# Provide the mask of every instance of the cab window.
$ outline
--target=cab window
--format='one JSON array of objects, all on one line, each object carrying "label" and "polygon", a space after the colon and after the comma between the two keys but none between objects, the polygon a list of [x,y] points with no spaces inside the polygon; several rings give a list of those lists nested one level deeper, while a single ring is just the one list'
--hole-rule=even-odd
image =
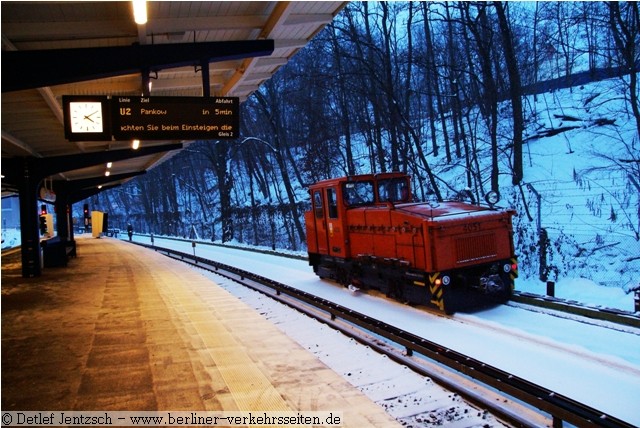
[{"label": "cab window", "polygon": [[358,181],[356,182],[349,182],[343,183],[342,191],[344,200],[346,205],[351,207],[356,206],[364,206],[374,204],[374,186],[372,181]]},{"label": "cab window", "polygon": [[409,202],[410,198],[408,182],[406,177],[400,177],[398,178],[382,179],[378,181],[378,193],[380,202]]},{"label": "cab window", "polygon": [[314,199],[314,204],[313,202],[316,219],[317,218],[323,218],[324,216],[322,197],[321,191],[317,190],[316,190],[313,197]]},{"label": "cab window", "polygon": [[338,218],[338,211],[336,193],[336,189],[334,188],[329,188],[326,190],[327,196],[327,202],[328,208],[329,218],[335,219]]}]

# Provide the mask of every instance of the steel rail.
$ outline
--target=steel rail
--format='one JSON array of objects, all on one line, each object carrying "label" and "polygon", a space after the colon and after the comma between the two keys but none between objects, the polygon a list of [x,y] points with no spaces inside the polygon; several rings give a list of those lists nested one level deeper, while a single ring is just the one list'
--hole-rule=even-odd
[{"label": "steel rail", "polygon": [[328,313],[332,320],[341,319],[405,347],[408,356],[416,352],[507,394],[532,406],[548,413],[553,417],[554,422],[565,421],[577,426],[588,427],[632,428],[634,425],[531,382],[490,365],[391,325],[317,296],[241,269],[176,250],[135,242],[137,244],[186,262],[193,261],[194,266],[203,267],[210,266],[214,272],[228,271],[242,280],[247,279],[271,288],[279,295],[283,293]]},{"label": "steel rail", "polygon": [[634,313],[613,308],[598,308],[586,306],[585,305],[559,298],[548,296],[542,296],[526,292],[521,292],[515,291],[510,300],[514,302],[521,303],[531,306],[539,307],[577,315],[593,319],[600,320],[633,327],[640,328],[640,317]]}]

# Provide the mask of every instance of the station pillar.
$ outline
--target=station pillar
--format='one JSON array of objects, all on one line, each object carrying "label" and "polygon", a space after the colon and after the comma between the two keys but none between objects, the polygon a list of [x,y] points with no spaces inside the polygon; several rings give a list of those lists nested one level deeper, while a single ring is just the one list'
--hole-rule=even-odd
[{"label": "station pillar", "polygon": [[41,257],[38,224],[38,206],[37,193],[41,180],[38,174],[33,171],[32,164],[28,158],[23,158],[23,179],[19,190],[20,212],[21,238],[22,274],[24,278],[33,277],[41,276]]},{"label": "station pillar", "polygon": [[56,231],[61,240],[66,241],[73,241],[72,226],[72,219],[71,208],[69,202],[69,197],[67,189],[62,186],[56,186],[56,200],[54,204],[56,217]]}]

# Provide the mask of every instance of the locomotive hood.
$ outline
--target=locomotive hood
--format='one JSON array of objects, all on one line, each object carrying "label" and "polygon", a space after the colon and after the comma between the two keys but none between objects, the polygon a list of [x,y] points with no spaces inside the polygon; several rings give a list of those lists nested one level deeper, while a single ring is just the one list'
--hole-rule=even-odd
[{"label": "locomotive hood", "polygon": [[457,202],[443,202],[439,203],[414,203],[397,205],[396,210],[412,215],[418,216],[426,219],[437,220],[459,220],[468,217],[475,217],[501,213],[501,210],[492,209],[488,207],[473,205],[467,203]]}]

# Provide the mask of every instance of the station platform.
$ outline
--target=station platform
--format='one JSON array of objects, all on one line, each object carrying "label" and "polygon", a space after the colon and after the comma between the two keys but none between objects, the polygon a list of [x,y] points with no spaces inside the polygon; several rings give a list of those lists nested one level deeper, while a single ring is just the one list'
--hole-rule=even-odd
[{"label": "station platform", "polygon": [[40,278],[22,278],[20,252],[2,257],[1,299],[2,411],[9,411],[220,411],[313,412],[324,411],[343,412],[342,426],[355,427],[372,426],[388,427],[400,425],[380,407],[241,301],[195,270],[145,248],[111,238],[94,239],[87,235],[76,236],[78,257],[70,259],[67,267],[44,269]]}]

